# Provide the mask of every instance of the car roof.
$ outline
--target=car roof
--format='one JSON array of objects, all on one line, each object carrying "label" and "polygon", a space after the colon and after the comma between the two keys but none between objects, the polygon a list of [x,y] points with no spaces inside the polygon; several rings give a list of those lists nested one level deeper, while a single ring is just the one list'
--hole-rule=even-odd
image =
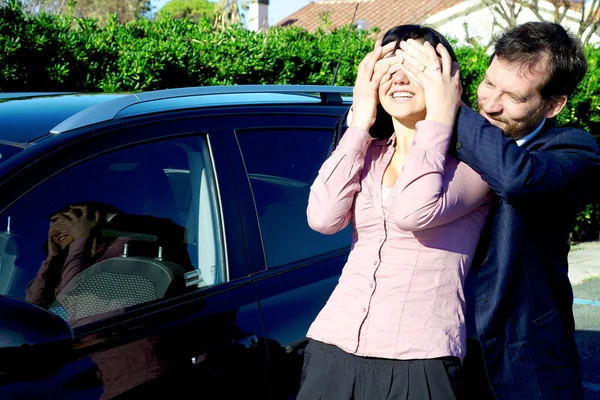
[{"label": "car roof", "polygon": [[54,135],[74,130],[83,127],[116,119],[144,115],[152,113],[203,107],[242,106],[257,104],[339,104],[347,104],[351,102],[352,87],[338,86],[298,85],[237,85],[233,86],[217,86],[182,88],[161,90],[132,94],[87,108],[63,121],[51,130]]},{"label": "car roof", "polygon": [[15,143],[28,143],[39,137],[46,135],[51,129],[64,120],[81,111],[94,105],[121,97],[127,96],[127,94],[73,94],[40,92],[38,93],[0,93],[0,140]]},{"label": "car roof", "polygon": [[107,121],[160,112],[197,108],[267,104],[349,104],[351,100],[352,88],[340,86],[294,85],[240,85],[238,86],[216,86],[183,88],[160,90],[131,94],[127,93],[111,94],[85,94],[40,92],[18,93],[0,93],[0,141],[21,144],[30,143],[49,134],[58,134]]},{"label": "car roof", "polygon": [[0,101],[8,99],[28,98],[31,97],[50,96],[54,96],[68,94],[76,94],[79,92],[0,92]]}]

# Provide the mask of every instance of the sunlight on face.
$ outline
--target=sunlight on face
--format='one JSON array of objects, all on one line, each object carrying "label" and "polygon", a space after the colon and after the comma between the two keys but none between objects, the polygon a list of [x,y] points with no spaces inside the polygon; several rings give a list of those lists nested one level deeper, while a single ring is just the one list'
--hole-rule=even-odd
[{"label": "sunlight on face", "polygon": [[487,70],[484,78],[478,88],[478,103],[479,111],[490,123],[504,130],[505,136],[515,139],[525,136],[536,128],[546,116],[547,102],[541,95],[539,90],[547,79],[546,67],[548,62],[546,56],[539,60],[539,67],[534,70],[509,64],[495,57]]},{"label": "sunlight on face", "polygon": [[417,83],[412,81],[403,71],[397,71],[392,76],[390,80],[381,85],[378,92],[381,105],[392,117],[405,126],[414,128],[414,125],[418,122],[425,119],[426,114],[425,95],[422,86]]}]

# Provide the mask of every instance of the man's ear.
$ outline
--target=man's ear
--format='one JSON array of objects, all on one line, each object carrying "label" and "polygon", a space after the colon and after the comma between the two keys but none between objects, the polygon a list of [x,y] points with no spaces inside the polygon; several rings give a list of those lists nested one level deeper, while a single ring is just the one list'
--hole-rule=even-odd
[{"label": "man's ear", "polygon": [[562,110],[566,104],[568,97],[563,95],[564,96],[557,96],[550,98],[548,102],[547,101],[545,116],[547,118],[552,118],[559,114]]}]

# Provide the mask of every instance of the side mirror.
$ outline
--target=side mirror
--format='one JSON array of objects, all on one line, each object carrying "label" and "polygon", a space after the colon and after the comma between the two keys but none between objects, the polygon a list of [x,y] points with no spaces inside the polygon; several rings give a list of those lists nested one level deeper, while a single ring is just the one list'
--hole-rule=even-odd
[{"label": "side mirror", "polygon": [[73,358],[74,337],[72,329],[69,324],[58,316],[36,305],[10,297],[0,296],[0,374],[12,380],[35,380],[50,377],[60,371]]}]

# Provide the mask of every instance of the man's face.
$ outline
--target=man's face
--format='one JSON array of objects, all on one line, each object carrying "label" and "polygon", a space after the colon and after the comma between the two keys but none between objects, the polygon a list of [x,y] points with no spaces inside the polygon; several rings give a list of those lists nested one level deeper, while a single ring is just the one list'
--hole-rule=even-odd
[{"label": "man's face", "polygon": [[546,73],[548,64],[547,57],[543,55],[533,68],[512,65],[495,56],[486,73],[484,79],[478,87],[478,101],[479,111],[489,122],[503,130],[505,136],[515,139],[521,138],[536,129],[544,118],[556,115],[550,101],[543,99],[539,90],[548,78]]}]

